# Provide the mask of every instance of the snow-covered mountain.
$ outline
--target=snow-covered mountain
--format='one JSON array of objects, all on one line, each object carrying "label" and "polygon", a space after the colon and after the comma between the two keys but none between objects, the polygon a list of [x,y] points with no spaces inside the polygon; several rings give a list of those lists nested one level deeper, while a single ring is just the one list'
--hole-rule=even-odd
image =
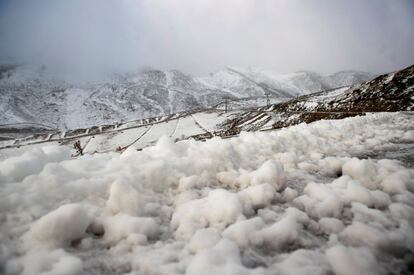
[{"label": "snow-covered mountain", "polygon": [[290,98],[294,96],[302,95],[346,86],[350,86],[364,82],[374,77],[374,75],[365,72],[353,71],[344,71],[328,75],[322,75],[314,72],[304,71],[288,74],[279,74],[269,70],[257,68],[251,68],[247,69],[227,67],[226,69],[218,72],[208,77],[198,78],[198,80],[229,92],[237,96],[263,96],[265,92],[278,97],[283,97]]},{"label": "snow-covered mountain", "polygon": [[155,70],[129,74],[111,76],[108,80],[97,83],[82,84],[65,81],[58,77],[53,76],[44,68],[35,68],[27,66],[0,66],[0,112],[4,115],[0,116],[0,124],[19,123],[23,122],[40,123],[56,128],[71,129],[165,115],[187,110],[210,107],[222,103],[225,98],[233,99],[250,98],[243,106],[254,106],[258,103],[254,100],[269,94],[274,100],[284,101],[297,96],[328,89],[357,84],[372,78],[373,74],[353,71],[342,72],[326,76],[310,72],[301,72],[284,75],[261,69],[250,69],[228,68],[205,77],[193,77],[176,70],[166,71]]},{"label": "snow-covered mountain", "polygon": [[315,93],[298,97],[285,102],[244,110],[233,110],[226,112],[220,108],[216,108],[188,111],[169,115],[137,120],[109,125],[96,125],[89,128],[59,131],[52,129],[48,129],[41,125],[19,124],[0,126],[0,149],[45,143],[70,144],[79,141],[85,153],[91,154],[117,150],[121,151],[131,147],[140,150],[154,143],[163,136],[169,136],[175,141],[192,138],[198,140],[205,140],[215,136],[228,137],[237,135],[242,131],[265,131],[297,124],[304,122],[311,122],[323,119],[339,119],[351,116],[364,115],[371,112],[414,111],[414,65],[400,71],[380,76],[362,84],[358,84],[350,88],[343,88]]},{"label": "snow-covered mountain", "polygon": [[237,113],[223,125],[225,131],[229,134],[233,134],[243,131],[254,131],[268,129],[280,128],[304,122],[311,122],[323,119],[337,119],[364,114],[370,112],[387,112],[410,111],[414,111],[414,65],[402,70],[382,75],[364,83],[356,85],[350,88],[342,88],[305,95],[290,100],[286,102],[258,108],[251,109],[247,111]]}]

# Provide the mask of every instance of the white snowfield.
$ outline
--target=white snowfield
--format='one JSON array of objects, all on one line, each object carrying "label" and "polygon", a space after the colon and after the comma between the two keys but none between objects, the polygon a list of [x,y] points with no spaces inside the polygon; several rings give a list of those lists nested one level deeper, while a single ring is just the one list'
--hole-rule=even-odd
[{"label": "white snowfield", "polygon": [[[174,143],[172,138],[163,137],[153,146],[137,152],[132,146],[121,154],[115,152],[87,155],[73,159],[69,147],[39,144],[16,149],[0,162],[0,274],[131,274],[339,274],[407,274],[408,266],[414,262],[414,172],[411,163],[388,159],[369,159],[362,157],[391,151],[397,154],[401,148],[414,148],[414,119],[411,113],[381,113],[335,121],[320,121],[307,125],[303,124],[271,132],[242,133],[239,137],[224,140],[215,138],[202,142],[191,140]],[[205,128],[209,128],[208,117],[196,117]]]},{"label": "white snowfield", "polygon": [[[211,135],[215,131],[219,130],[218,125],[222,123],[236,112],[225,112],[218,110],[212,110],[210,111],[205,111],[181,114],[177,117],[161,117],[145,120],[132,121],[117,125],[109,125],[109,129],[104,129],[104,127],[95,127],[84,129],[78,129],[71,132],[69,131],[56,132],[52,134],[37,134],[14,139],[0,140],[0,160],[4,159],[10,153],[16,152],[15,148],[23,146],[45,144],[53,145],[64,144],[72,144],[77,141],[80,142],[85,154],[103,153],[111,151],[116,151],[118,147],[124,149],[128,147],[132,147],[136,149],[141,149],[153,145],[163,136],[168,136],[175,140],[187,139],[198,135],[207,134]],[[90,132],[95,128],[93,133]]]}]

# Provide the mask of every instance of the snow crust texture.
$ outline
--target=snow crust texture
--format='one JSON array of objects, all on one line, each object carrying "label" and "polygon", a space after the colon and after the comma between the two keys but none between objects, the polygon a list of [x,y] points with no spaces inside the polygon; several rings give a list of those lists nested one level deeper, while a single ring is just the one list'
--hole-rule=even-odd
[{"label": "snow crust texture", "polygon": [[334,121],[321,121],[310,124],[303,124],[271,132],[241,133],[239,137],[228,139],[215,138],[202,142],[187,140],[176,143],[169,137],[162,137],[156,145],[139,151],[129,148],[121,154],[112,152],[71,158],[69,149],[64,146],[35,145],[9,151],[7,157],[0,160],[0,273],[9,275],[23,274],[226,274],[407,274],[412,271],[414,244],[414,187],[412,163],[391,159],[372,159],[363,156],[377,152],[394,150],[414,143],[414,122],[412,113],[380,113]]}]

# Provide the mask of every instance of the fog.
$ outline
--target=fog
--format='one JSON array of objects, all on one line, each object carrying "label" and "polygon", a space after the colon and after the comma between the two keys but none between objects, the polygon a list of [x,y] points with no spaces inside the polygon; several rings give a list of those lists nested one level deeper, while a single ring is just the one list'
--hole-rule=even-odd
[{"label": "fog", "polygon": [[145,68],[178,69],[193,75],[201,75],[218,70],[228,65],[245,67],[256,66],[271,69],[282,73],[303,70],[310,70],[326,73],[348,69],[364,70],[377,73],[395,70],[414,63],[414,1],[410,0],[340,0],[164,0],[0,0],[0,62],[43,64],[56,71],[85,75],[92,73],[120,72]]}]

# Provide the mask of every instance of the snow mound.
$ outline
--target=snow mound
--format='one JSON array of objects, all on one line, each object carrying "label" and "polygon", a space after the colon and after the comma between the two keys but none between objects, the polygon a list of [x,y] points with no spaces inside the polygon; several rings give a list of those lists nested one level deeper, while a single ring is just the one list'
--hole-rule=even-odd
[{"label": "snow mound", "polygon": [[246,133],[231,139],[213,138],[204,142],[188,140],[175,143],[171,138],[164,137],[156,145],[140,151],[130,148],[122,153],[104,153],[71,158],[67,147],[28,146],[9,151],[0,163],[0,273],[8,275],[27,274],[276,274],[409,274],[414,250],[414,174],[412,158],[414,139],[408,132],[414,125],[411,112],[370,115],[335,121],[321,121],[268,132]]},{"label": "snow mound", "polygon": [[242,205],[237,195],[223,189],[217,189],[210,192],[207,197],[201,199],[189,201],[178,206],[172,217],[171,224],[176,233],[175,234],[177,238],[188,239],[199,229],[209,226],[215,227],[223,230],[227,225],[231,224],[240,219],[244,219]]},{"label": "snow mound", "polygon": [[326,250],[327,258],[332,267],[335,274],[341,275],[362,274],[372,275],[383,274],[388,274],[384,269],[377,265],[376,260],[374,256],[368,249],[360,248],[349,248],[339,245]]},{"label": "snow mound", "polygon": [[111,186],[109,192],[109,197],[106,203],[107,209],[114,214],[120,213],[121,212],[132,215],[137,215],[140,210],[142,206],[139,200],[139,193],[130,185],[126,183],[118,182],[114,182]]},{"label": "snow mound", "polygon": [[129,238],[135,235],[140,235],[145,236],[145,240],[148,238],[154,238],[158,236],[159,230],[159,226],[155,219],[147,217],[133,217],[123,214],[118,214],[118,215],[111,217],[106,218],[103,223],[104,233],[105,240],[112,243],[116,243],[123,239]]},{"label": "snow mound", "polygon": [[31,253],[17,260],[11,261],[7,264],[6,270],[7,274],[20,274],[24,275],[45,274],[51,274],[72,275],[81,274],[83,270],[83,264],[81,259],[64,251],[63,249],[58,249],[50,251],[43,249],[37,249]]},{"label": "snow mound", "polygon": [[[30,175],[35,174],[39,172],[43,169],[45,165],[49,163],[53,163],[58,162],[70,158],[70,150],[67,148],[54,145],[50,146],[47,146],[23,152],[23,154],[9,158],[0,162],[0,175],[6,176],[7,181],[21,181],[26,177]],[[1,183],[1,176],[0,181]]]},{"label": "snow mound", "polygon": [[43,244],[59,246],[67,245],[72,241],[78,240],[84,236],[87,228],[91,222],[91,219],[85,209],[80,204],[67,204],[69,205],[64,205],[42,217],[33,224],[25,236],[25,244],[28,248]]}]

